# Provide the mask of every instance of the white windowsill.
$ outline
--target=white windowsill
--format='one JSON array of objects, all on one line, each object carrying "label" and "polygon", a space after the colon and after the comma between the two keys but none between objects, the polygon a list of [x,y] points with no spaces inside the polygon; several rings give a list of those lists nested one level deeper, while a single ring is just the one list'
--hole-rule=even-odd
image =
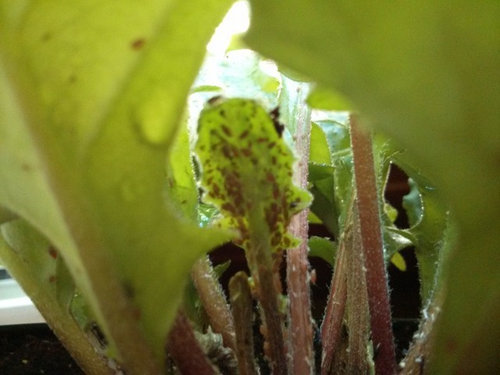
[{"label": "white windowsill", "polygon": [[43,318],[31,301],[25,294],[19,285],[12,279],[0,280],[0,326],[5,325],[27,324],[36,323],[43,323],[45,322]]}]

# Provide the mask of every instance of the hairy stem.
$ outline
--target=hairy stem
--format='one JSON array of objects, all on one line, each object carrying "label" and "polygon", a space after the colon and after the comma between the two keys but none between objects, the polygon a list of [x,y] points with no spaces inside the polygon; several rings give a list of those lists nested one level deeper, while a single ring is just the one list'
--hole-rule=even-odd
[{"label": "hairy stem", "polygon": [[357,116],[351,115],[350,119],[352,148],[354,163],[354,171],[357,196],[357,204],[359,215],[360,229],[367,271],[366,276],[373,345],[377,354],[375,359],[376,373],[381,375],[388,374],[396,374],[395,350],[391,324],[391,315],[387,279],[383,254],[383,246],[378,201],[376,177],[375,171],[371,137],[370,133],[359,127]]},{"label": "hairy stem", "polygon": [[178,369],[184,375],[196,375],[203,374],[210,375],[215,374],[215,370],[196,339],[193,329],[187,317],[183,311],[179,310],[168,337],[167,345],[167,349]]},{"label": "hairy stem", "polygon": [[191,273],[193,281],[205,310],[207,314],[214,332],[222,334],[224,345],[236,351],[235,335],[233,319],[223,291],[215,275],[210,261],[208,257],[204,256],[197,261],[194,265]]},{"label": "hairy stem", "polygon": [[[292,235],[300,240],[300,246],[287,250],[287,284],[289,300],[289,318],[288,344],[291,374],[312,374],[314,370],[313,335],[309,281],[309,268],[307,243],[308,237],[308,208],[293,216],[288,229]],[[293,182],[302,189],[307,189],[308,181],[308,168],[310,137],[310,118],[311,112],[309,108],[303,101],[308,90],[299,85],[295,91],[297,98],[294,108],[295,114],[295,149],[299,160],[294,169]],[[293,84],[287,80],[288,86]],[[293,86],[287,89],[293,89]]]},{"label": "hairy stem", "polygon": [[432,358],[430,358],[432,354],[431,352],[435,339],[435,331],[434,329],[435,323],[440,313],[444,295],[444,290],[441,289],[430,304],[422,310],[423,315],[418,329],[413,336],[413,340],[404,359],[399,363],[400,375],[424,374],[429,371],[428,365]]},{"label": "hairy stem", "polygon": [[349,248],[352,241],[352,225],[348,219],[344,230],[340,240],[339,247],[336,259],[333,278],[331,284],[329,297],[321,329],[322,348],[321,375],[330,375],[334,361],[334,357],[340,344],[341,340],[342,327],[346,304],[347,294],[347,266],[346,247]]},{"label": "hairy stem", "polygon": [[368,352],[368,344],[370,332],[370,323],[368,301],[365,273],[366,269],[364,263],[362,241],[359,224],[359,219],[356,205],[354,203],[352,216],[353,218],[353,236],[352,247],[346,250],[347,262],[347,304],[346,309],[348,333],[348,348],[346,374],[365,374],[369,373]]},{"label": "hairy stem", "polygon": [[251,223],[249,247],[247,251],[247,258],[255,283],[258,299],[261,305],[264,325],[265,351],[270,362],[270,366],[273,374],[287,374],[287,367],[286,354],[283,335],[283,323],[282,314],[279,307],[279,294],[274,281],[272,253],[268,239],[270,238],[268,227],[262,221],[263,216],[257,208],[251,211],[250,223]]},{"label": "hairy stem", "polygon": [[238,363],[239,375],[258,375],[259,372],[256,366],[254,350],[253,335],[253,311],[251,291],[248,282],[248,275],[244,272],[240,271],[233,276],[229,283],[229,289],[232,312],[234,318],[236,335],[236,349],[235,351]]}]

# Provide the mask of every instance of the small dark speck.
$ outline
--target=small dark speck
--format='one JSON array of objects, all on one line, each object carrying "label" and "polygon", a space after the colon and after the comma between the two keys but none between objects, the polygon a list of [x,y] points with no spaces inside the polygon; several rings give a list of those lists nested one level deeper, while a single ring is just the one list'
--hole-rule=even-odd
[{"label": "small dark speck", "polygon": [[131,42],[131,48],[135,50],[139,50],[143,48],[146,42],[147,41],[143,38],[139,38]]},{"label": "small dark speck", "polygon": [[51,38],[52,40],[52,33],[48,32],[45,32],[41,37],[41,41],[45,42],[50,40]]},{"label": "small dark speck", "polygon": [[129,298],[134,298],[135,292],[133,286],[128,282],[123,282],[122,285],[124,289],[125,293],[125,295]]},{"label": "small dark speck", "polygon": [[68,79],[69,83],[75,83],[77,80],[77,76],[75,74],[71,74]]},{"label": "small dark speck", "polygon": [[51,246],[48,248],[48,252],[50,256],[54,259],[57,259],[58,255],[58,251],[53,247]]},{"label": "small dark speck", "polygon": [[222,96],[220,95],[218,95],[211,98],[207,101],[208,104],[214,106],[218,104],[222,101]]}]

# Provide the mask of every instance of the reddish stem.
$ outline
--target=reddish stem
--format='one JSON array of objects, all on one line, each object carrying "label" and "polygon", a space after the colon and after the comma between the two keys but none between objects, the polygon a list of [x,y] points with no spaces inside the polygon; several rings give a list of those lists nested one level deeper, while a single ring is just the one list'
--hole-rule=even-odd
[{"label": "reddish stem", "polygon": [[[290,306],[289,313],[289,345],[290,373],[304,375],[313,373],[314,367],[313,336],[309,281],[309,269],[307,241],[308,237],[308,208],[293,217],[289,226],[289,232],[301,241],[299,247],[287,250],[287,283]],[[295,169],[293,178],[295,185],[307,190],[308,180],[308,171],[310,128],[310,109],[302,102],[300,107],[296,110],[298,115],[295,134],[296,141],[295,146],[299,159]],[[302,98],[299,92],[297,97]]]},{"label": "reddish stem", "polygon": [[357,206],[353,203],[352,208],[352,247],[346,249],[347,277],[347,298],[346,309],[348,333],[348,346],[349,350],[347,354],[346,369],[346,374],[365,374],[369,373],[369,366],[367,353],[370,331],[370,322],[366,282],[365,271],[364,273],[365,265],[362,246],[362,240],[359,225],[359,218],[357,210]]},{"label": "reddish stem", "polygon": [[174,322],[168,337],[167,349],[180,372],[185,375],[196,375],[203,374],[210,375],[215,374],[214,369],[197,341],[193,330],[188,318],[183,311],[179,311]]},{"label": "reddish stem", "polygon": [[339,245],[332,283],[331,284],[330,293],[321,329],[322,350],[321,371],[321,375],[329,375],[334,361],[334,357],[341,341],[342,325],[346,305],[347,293],[346,265],[345,254],[345,246],[343,240]]},{"label": "reddish stem", "polygon": [[222,334],[224,345],[236,351],[235,336],[233,318],[228,304],[223,291],[214,273],[212,265],[208,257],[204,256],[194,264],[191,275],[203,306],[208,316],[209,320],[214,332]]},{"label": "reddish stem", "polygon": [[253,330],[253,309],[251,291],[248,282],[248,277],[245,272],[241,271],[233,276],[229,283],[229,288],[232,311],[234,317],[236,336],[236,348],[235,352],[238,362],[239,375],[258,375],[259,373],[256,365],[254,349]]},{"label": "reddish stem", "polygon": [[352,148],[354,164],[354,170],[360,228],[366,266],[366,277],[373,345],[376,353],[375,360],[376,373],[380,375],[396,373],[395,349],[392,331],[390,306],[386,272],[383,254],[383,246],[378,202],[376,178],[371,137],[370,133],[359,127],[358,120],[355,115],[351,115],[350,119]]}]

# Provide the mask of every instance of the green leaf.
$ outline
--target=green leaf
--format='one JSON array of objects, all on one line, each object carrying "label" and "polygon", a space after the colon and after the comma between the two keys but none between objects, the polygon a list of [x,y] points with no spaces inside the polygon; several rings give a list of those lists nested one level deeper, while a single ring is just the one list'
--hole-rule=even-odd
[{"label": "green leaf", "polygon": [[498,49],[500,34],[500,3],[496,1],[473,2],[461,0],[452,5],[444,0],[396,4],[392,1],[372,2],[360,0],[347,2],[317,2],[314,6],[302,0],[290,0],[284,8],[281,3],[261,0],[252,0],[252,23],[246,42],[257,51],[315,79],[320,84],[342,93],[369,119],[369,123],[395,139],[408,153],[408,159],[434,181],[456,216],[460,238],[448,265],[447,295],[437,330],[432,372],[444,374],[460,371],[471,373],[487,373],[495,371],[497,363],[496,342],[500,341],[500,321],[495,318],[500,305],[500,273],[498,223],[500,180],[498,176],[498,152],[500,145],[498,134],[498,119],[500,115],[500,56]]},{"label": "green leaf", "polygon": [[[333,112],[323,113],[327,119],[321,120],[315,122],[324,133],[330,154],[330,158],[332,167],[326,166],[317,166],[310,163],[310,180],[313,184],[312,191],[315,197],[311,208],[323,221],[323,222],[332,233],[338,238],[345,219],[351,197],[352,189],[353,168],[352,161],[352,154],[350,150],[350,138],[349,131],[346,125],[337,121],[327,118],[336,116]],[[311,143],[311,148],[317,144]]]},{"label": "green leaf", "polygon": [[167,178],[166,189],[167,195],[171,204],[176,212],[181,212],[188,218],[197,222],[198,214],[198,190],[196,184],[194,173],[194,167],[190,148],[188,126],[187,121],[182,121],[180,128],[173,142],[167,158],[166,177]]},{"label": "green leaf", "polygon": [[[186,97],[204,56],[206,42],[232,1],[201,0],[190,4],[180,1],[156,1],[145,4],[129,1],[118,3],[108,1],[92,5],[85,1],[54,1],[17,4],[1,0],[0,7],[0,131],[2,142],[0,158],[0,204],[30,221],[60,249],[76,282],[91,304],[105,330],[122,351],[135,346],[144,348],[134,353],[119,353],[132,367],[131,372],[156,372],[154,361],[139,364],[141,353],[147,353],[136,330],[141,329],[159,362],[163,363],[165,338],[181,297],[185,280],[194,259],[227,237],[213,230],[200,230],[196,224],[182,221],[164,202],[165,158],[181,117]],[[125,289],[133,290],[133,296],[127,296]]]},{"label": "green leaf", "polygon": [[325,134],[319,125],[312,123],[311,127],[310,148],[310,154],[309,161],[318,164],[331,165],[331,160],[329,147],[326,138]]},{"label": "green leaf", "polygon": [[409,179],[410,192],[403,199],[403,206],[407,213],[411,227],[409,231],[412,235],[414,240],[415,250],[419,268],[419,273],[421,288],[421,296],[424,306],[428,304],[435,291],[435,286],[440,284],[441,272],[440,261],[447,254],[442,254],[448,244],[445,240],[445,235],[449,229],[449,215],[439,198],[438,193],[435,188],[429,186],[425,187],[419,186],[413,179]]},{"label": "green leaf", "polygon": [[333,176],[332,172],[329,176],[320,180],[313,180],[313,185],[310,190],[314,198],[310,208],[313,213],[319,217],[331,234],[337,236],[338,234],[338,215],[337,208],[334,202],[334,191]]},{"label": "green leaf", "polygon": [[401,271],[406,271],[407,267],[404,257],[398,252],[396,252],[391,258],[390,260],[392,264],[393,264]]},{"label": "green leaf", "polygon": [[319,257],[326,261],[334,268],[334,260],[336,255],[337,249],[337,243],[330,240],[326,238],[316,236],[312,236],[308,242],[309,252],[309,256],[314,257]]}]

